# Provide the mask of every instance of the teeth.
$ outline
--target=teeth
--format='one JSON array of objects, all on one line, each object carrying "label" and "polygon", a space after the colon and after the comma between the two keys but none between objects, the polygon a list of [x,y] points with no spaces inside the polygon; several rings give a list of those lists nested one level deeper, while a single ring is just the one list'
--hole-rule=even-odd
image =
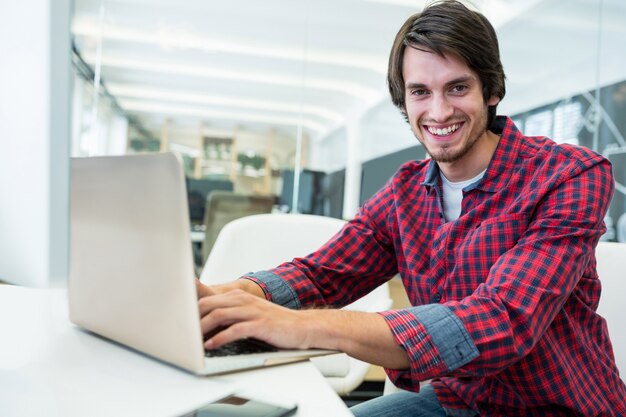
[{"label": "teeth", "polygon": [[459,124],[455,124],[443,129],[439,129],[430,127],[427,128],[430,133],[439,136],[443,136],[448,135],[457,130],[460,126]]}]

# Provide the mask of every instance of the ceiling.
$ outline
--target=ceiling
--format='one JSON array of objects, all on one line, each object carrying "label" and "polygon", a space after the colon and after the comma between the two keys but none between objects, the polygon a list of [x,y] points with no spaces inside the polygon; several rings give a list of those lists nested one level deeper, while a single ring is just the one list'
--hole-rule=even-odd
[{"label": "ceiling", "polygon": [[[408,16],[421,9],[425,0],[227,0],[76,0],[72,29],[77,50],[88,65],[98,69],[107,91],[115,97],[120,107],[158,138],[164,125],[168,123],[171,140],[192,147],[196,145],[200,127],[217,132],[231,132],[235,129],[263,133],[271,130],[294,136],[300,125],[304,134],[314,139],[322,138],[354,117],[387,100],[385,76],[388,53],[395,33]],[[520,95],[526,98],[525,82],[536,84],[542,71],[534,62],[528,63],[528,47],[541,51],[546,39],[544,28],[553,27],[561,6],[572,10],[580,8],[580,22],[589,21],[587,2],[580,0],[479,0],[474,2],[488,16],[498,30],[502,49],[509,45],[509,53],[502,55],[509,80]],[[554,58],[555,52],[547,50],[545,60],[557,64],[560,72],[564,67],[564,58]],[[533,99],[526,99],[517,107],[530,105]],[[579,30],[578,21],[568,22]],[[542,75],[554,77],[553,71]],[[622,0],[608,0],[616,4]]]}]

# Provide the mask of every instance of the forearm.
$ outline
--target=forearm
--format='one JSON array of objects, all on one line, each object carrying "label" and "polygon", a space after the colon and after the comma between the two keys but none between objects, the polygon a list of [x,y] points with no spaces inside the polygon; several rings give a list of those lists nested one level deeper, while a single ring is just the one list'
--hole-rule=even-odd
[{"label": "forearm", "polygon": [[[311,348],[332,349],[342,351],[355,358],[392,369],[405,369],[409,367],[408,358],[403,349],[397,344],[386,321],[379,314],[352,311],[328,309],[316,309],[294,310],[267,301],[244,290],[238,289],[200,298],[199,305],[203,334],[211,334],[211,338],[205,342],[205,348],[212,349],[241,338],[256,338],[279,347],[307,349]],[[218,288],[221,292],[233,284],[227,284]]]},{"label": "forearm", "polygon": [[355,358],[390,369],[409,369],[409,360],[406,352],[396,341],[387,323],[383,317],[376,313],[328,309],[301,310],[303,327],[307,328],[310,338],[310,347],[340,350]]}]

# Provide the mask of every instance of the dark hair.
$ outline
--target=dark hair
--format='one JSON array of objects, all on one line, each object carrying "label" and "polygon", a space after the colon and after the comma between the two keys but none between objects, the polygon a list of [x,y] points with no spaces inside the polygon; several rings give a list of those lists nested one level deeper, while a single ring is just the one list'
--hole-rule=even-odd
[{"label": "dark hair", "polygon": [[[403,25],[397,34],[390,54],[387,79],[392,101],[406,116],[405,101],[405,88],[403,76],[403,59],[406,48],[410,47],[429,50],[441,56],[445,54],[455,54],[465,61],[469,68],[478,74],[482,87],[483,97],[486,103],[491,96],[496,96],[501,100],[505,94],[505,75],[500,58],[498,42],[494,28],[483,14],[469,9],[457,0],[445,0],[436,2],[428,6],[420,13],[414,14]],[[495,118],[497,104],[488,108],[487,126],[490,126]]]}]

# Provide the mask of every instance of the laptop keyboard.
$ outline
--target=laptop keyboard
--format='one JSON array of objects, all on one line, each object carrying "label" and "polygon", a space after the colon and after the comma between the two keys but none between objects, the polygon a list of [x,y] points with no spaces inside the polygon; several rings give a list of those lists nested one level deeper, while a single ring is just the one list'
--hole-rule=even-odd
[{"label": "laptop keyboard", "polygon": [[260,353],[275,352],[279,350],[277,348],[264,342],[254,339],[242,339],[226,344],[216,349],[205,350],[205,357],[217,357],[232,356],[246,354]]}]

